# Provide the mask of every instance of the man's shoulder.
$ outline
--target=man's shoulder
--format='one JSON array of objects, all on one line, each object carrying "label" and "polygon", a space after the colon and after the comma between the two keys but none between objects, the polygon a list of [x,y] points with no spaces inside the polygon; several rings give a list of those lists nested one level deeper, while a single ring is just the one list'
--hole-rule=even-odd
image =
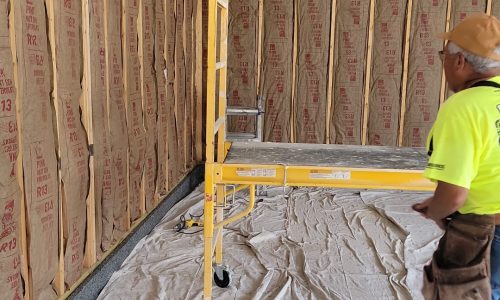
[{"label": "man's shoulder", "polygon": [[[479,85],[461,91],[451,96],[448,100],[464,105],[472,106],[484,104],[488,103],[488,99],[493,100],[497,100],[500,96],[500,88],[498,87],[486,85],[487,86]],[[500,84],[500,75],[486,80],[493,83]]]},{"label": "man's shoulder", "polygon": [[[443,125],[448,124],[455,124],[451,127],[458,129],[458,127],[469,127],[472,123],[476,123],[477,119],[476,115],[481,115],[480,110],[482,108],[473,103],[477,101],[471,100],[471,97],[476,97],[475,93],[467,94],[461,92],[453,95],[446,101],[440,106],[436,119],[436,125],[439,124]],[[450,128],[448,125],[444,127]]]},{"label": "man's shoulder", "polygon": [[449,97],[443,104],[439,109],[449,112],[457,113],[462,112],[464,113],[472,111],[478,112],[482,107],[485,108],[489,107],[491,101],[496,101],[500,96],[500,89],[496,89],[489,87],[474,87],[459,92]]},{"label": "man's shoulder", "polygon": [[476,97],[475,93],[463,93],[466,91],[460,91],[462,92],[456,93],[451,96],[440,106],[439,111],[439,115],[443,116],[454,115],[465,112],[472,108],[474,101],[471,101],[471,97]]}]

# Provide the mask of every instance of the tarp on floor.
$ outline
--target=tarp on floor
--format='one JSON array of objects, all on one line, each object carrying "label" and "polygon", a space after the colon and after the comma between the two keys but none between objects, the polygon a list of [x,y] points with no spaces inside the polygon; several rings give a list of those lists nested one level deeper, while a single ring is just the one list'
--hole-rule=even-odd
[{"label": "tarp on floor", "polygon": [[[437,245],[441,232],[431,221],[425,219],[411,209],[412,204],[422,201],[431,194],[424,193],[388,191],[383,192],[321,189],[293,189],[274,188],[268,190],[268,197],[258,197],[256,207],[249,217],[226,227],[224,238],[224,261],[232,270],[232,285],[226,289],[213,287],[214,299],[423,299],[420,291],[423,266],[428,262]],[[203,286],[203,235],[199,228],[190,228],[188,234],[178,233],[173,228],[179,222],[179,215],[192,216],[203,214],[203,186],[199,188],[173,208],[151,234],[140,242],[119,271],[114,274],[98,299],[201,299]],[[247,203],[248,195],[238,193],[225,215],[232,215],[241,210]]]}]

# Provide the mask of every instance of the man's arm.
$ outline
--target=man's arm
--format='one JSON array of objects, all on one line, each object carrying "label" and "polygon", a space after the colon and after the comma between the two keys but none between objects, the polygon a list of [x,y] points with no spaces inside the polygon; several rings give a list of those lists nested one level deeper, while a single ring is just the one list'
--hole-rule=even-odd
[{"label": "man's arm", "polygon": [[467,198],[468,193],[468,189],[441,181],[438,181],[438,184],[433,196],[422,203],[414,205],[414,209],[427,218],[434,220],[439,227],[443,228],[444,225],[442,220],[456,211],[463,206]]}]

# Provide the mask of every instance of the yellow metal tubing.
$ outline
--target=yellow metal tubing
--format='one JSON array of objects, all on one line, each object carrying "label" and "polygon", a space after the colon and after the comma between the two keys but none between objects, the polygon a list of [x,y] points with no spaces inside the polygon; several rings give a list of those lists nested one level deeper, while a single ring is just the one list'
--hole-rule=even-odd
[{"label": "yellow metal tubing", "polygon": [[238,186],[234,189],[226,190],[226,197],[238,192],[245,189],[249,187],[249,185],[240,185]]},{"label": "yellow metal tubing", "polygon": [[229,152],[230,149],[232,145],[232,142],[227,141],[224,143],[225,153],[224,157],[226,157]]},{"label": "yellow metal tubing", "polygon": [[214,231],[214,175],[214,169],[213,164],[207,163],[205,167],[205,191],[204,214],[204,284],[204,299],[211,299],[212,291],[212,278],[213,274],[212,269],[212,255],[213,257],[212,243]]},{"label": "yellow metal tubing", "polygon": [[285,167],[278,165],[258,165],[236,164],[216,164],[215,169],[216,183],[253,185],[254,184],[269,185],[283,185],[285,182]]},{"label": "yellow metal tubing", "polygon": [[[219,75],[219,88],[218,86],[219,93],[218,106],[219,110],[218,112],[219,118],[223,120],[223,122],[218,129],[217,154],[217,162],[222,163],[225,159],[225,151],[224,144],[226,140],[226,127],[227,121],[226,117],[227,95],[226,97],[227,89],[227,66],[218,69]],[[227,61],[227,51],[228,29],[228,9],[221,9],[220,14],[220,37],[219,58],[223,61]]]},{"label": "yellow metal tubing", "polygon": [[209,163],[214,162],[214,144],[215,136],[214,132],[215,118],[215,98],[216,76],[215,63],[216,57],[217,23],[217,4],[216,0],[208,0],[208,34],[207,57],[207,81],[206,88],[207,90],[206,95],[207,99],[206,114],[206,162]]},{"label": "yellow metal tubing", "polygon": [[215,229],[217,229],[224,226],[241,219],[248,215],[253,209],[254,208],[255,200],[255,185],[250,185],[249,202],[248,206],[241,212],[221,222],[216,223],[214,226]]},{"label": "yellow metal tubing", "polygon": [[419,170],[370,169],[351,168],[311,167],[287,167],[286,179],[287,185],[294,186],[315,186],[324,187],[347,188],[378,189],[426,191],[433,191],[436,185],[423,176],[423,171]]},{"label": "yellow metal tubing", "polygon": [[301,186],[322,187],[345,188],[389,189],[423,191],[431,191],[435,189],[435,184],[423,177],[423,170],[374,169],[304,166],[259,165],[235,164],[217,164],[215,167],[215,182],[226,184],[290,186]]},{"label": "yellow metal tubing", "polygon": [[[216,214],[217,222],[221,223],[223,219],[223,208],[221,207],[225,199],[225,187],[222,185],[217,186],[217,199],[214,198],[214,192],[216,188],[214,164],[216,154],[218,162],[223,162],[227,153],[225,145],[226,134],[225,121],[226,99],[226,87],[227,65],[219,69],[219,117],[222,121],[216,126],[215,114],[216,104],[215,94],[216,88],[216,53],[217,30],[218,22],[217,23],[218,5],[221,9],[221,41],[219,57],[223,60],[227,60],[227,48],[228,4],[228,0],[208,0],[208,22],[207,69],[206,100],[207,104],[206,117],[206,152],[205,179],[204,228],[204,284],[203,295],[204,299],[212,299],[213,260],[214,214],[214,201],[218,202]],[[215,242],[216,250],[216,261],[219,265],[222,261],[222,226],[218,234]],[[217,149],[215,149],[215,137],[218,132]]]},{"label": "yellow metal tubing", "polygon": [[[215,239],[219,239],[218,238],[222,233],[222,227],[214,231],[214,235]],[[213,254],[215,250],[216,244],[217,243],[212,243],[212,247],[211,252]]]},{"label": "yellow metal tubing", "polygon": [[[225,189],[224,185],[217,185],[217,192],[216,196],[217,200],[216,215],[216,222],[218,223],[223,221],[224,215],[224,208],[223,206],[225,202]],[[221,228],[221,232],[217,234],[216,242],[215,257],[215,261],[217,265],[223,264],[222,263],[222,250],[223,246],[222,241],[223,234],[222,227]]]}]

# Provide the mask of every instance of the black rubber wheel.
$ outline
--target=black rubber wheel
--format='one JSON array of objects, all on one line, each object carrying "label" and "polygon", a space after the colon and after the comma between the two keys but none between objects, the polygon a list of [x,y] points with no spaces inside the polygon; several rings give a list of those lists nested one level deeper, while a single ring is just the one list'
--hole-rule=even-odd
[{"label": "black rubber wheel", "polygon": [[226,288],[229,286],[230,282],[230,277],[229,272],[228,272],[225,270],[223,270],[223,278],[221,279],[218,277],[216,272],[214,272],[214,280],[217,286],[222,288]]}]

